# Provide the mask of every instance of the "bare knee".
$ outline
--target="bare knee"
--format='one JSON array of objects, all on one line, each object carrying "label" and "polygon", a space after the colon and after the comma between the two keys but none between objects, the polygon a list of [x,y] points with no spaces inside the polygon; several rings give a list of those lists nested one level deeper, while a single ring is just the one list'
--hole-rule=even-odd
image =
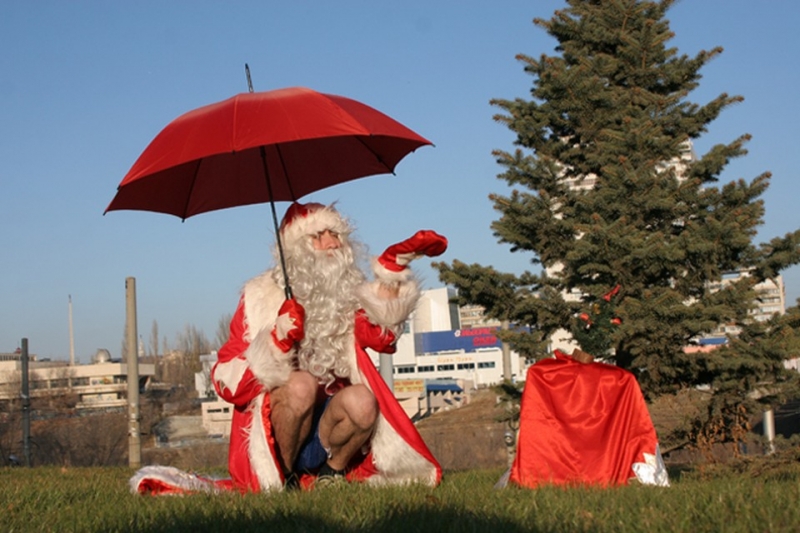
[{"label": "bare knee", "polygon": [[346,388],[338,394],[344,394],[342,406],[353,424],[362,429],[368,429],[372,427],[377,420],[379,409],[377,401],[372,392],[365,386],[361,384],[357,384]]},{"label": "bare knee", "polygon": [[302,371],[296,371],[291,373],[287,382],[283,385],[273,390],[270,394],[273,399],[273,406],[280,408],[287,408],[298,414],[303,414],[311,411],[315,403],[318,385],[316,379],[309,373]]}]

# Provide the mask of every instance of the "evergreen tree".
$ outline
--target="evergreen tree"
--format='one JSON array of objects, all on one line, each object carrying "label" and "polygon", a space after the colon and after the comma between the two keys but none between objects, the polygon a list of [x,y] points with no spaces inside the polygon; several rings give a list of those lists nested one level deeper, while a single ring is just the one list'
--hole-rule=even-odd
[{"label": "evergreen tree", "polygon": [[[554,56],[517,56],[533,79],[532,99],[492,100],[504,112],[494,118],[516,133],[515,152],[493,152],[504,171],[498,176],[513,188],[508,196],[497,194],[490,197],[501,217],[491,225],[496,236],[514,252],[531,252],[544,269],[540,275],[527,273],[517,278],[475,265],[434,263],[442,280],[458,288],[462,302],[483,303],[489,315],[530,326],[538,337],[533,345],[509,339],[516,350],[536,349],[556,327],[580,331],[582,314],[596,308],[615,320],[615,327],[596,328],[582,341],[584,350],[599,349],[614,363],[635,373],[647,397],[707,383],[719,395],[702,427],[719,422],[722,411],[754,401],[771,402],[788,379],[780,361],[787,356],[793,332],[785,320],[753,325],[748,318],[755,295],[753,285],[800,261],[800,230],[756,247],[752,242],[765,211],[760,197],[769,185],[770,173],[719,185],[719,177],[729,160],[744,155],[748,134],[714,147],[697,159],[691,144],[722,111],[743,98],[722,94],[702,106],[688,101],[689,93],[699,85],[701,67],[723,51],[718,47],[689,58],[666,45],[673,36],[665,17],[672,0],[570,0],[549,20],[533,20],[559,42]],[[743,328],[741,336],[724,349],[698,356],[685,353],[683,348],[723,323]],[[474,286],[492,287],[500,277],[505,288],[487,302],[476,300]],[[749,272],[732,283],[719,283],[727,272]],[[602,297],[619,285],[612,301]],[[761,395],[750,394],[761,383]]]},{"label": "evergreen tree", "polygon": [[612,348],[613,329],[621,324],[621,319],[615,313],[616,308],[615,301],[621,286],[618,285],[597,301],[586,311],[580,312],[573,321],[571,330],[574,338],[584,351],[595,356],[607,356]]}]

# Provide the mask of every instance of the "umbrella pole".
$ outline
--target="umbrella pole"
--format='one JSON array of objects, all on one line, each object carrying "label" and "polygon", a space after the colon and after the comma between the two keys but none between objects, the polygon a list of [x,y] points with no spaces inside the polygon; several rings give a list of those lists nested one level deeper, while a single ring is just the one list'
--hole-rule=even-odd
[{"label": "umbrella pole", "polygon": [[[283,274],[285,286],[285,297],[290,300],[293,296],[286,269],[285,258],[282,245],[274,200],[266,159],[266,154],[264,146],[260,146],[260,154],[270,200],[270,204],[278,249],[279,253],[279,257]],[[249,66],[246,62],[245,67],[246,76],[248,84],[248,89],[250,93],[254,93]]]},{"label": "umbrella pole", "polygon": [[285,295],[287,299],[292,299],[293,296],[288,277],[280,232],[273,195],[271,184],[267,168],[265,147],[260,146],[260,153],[268,190],[273,221],[276,233],[276,239],[279,253],[279,257],[283,274],[285,286]]},{"label": "umbrella pole", "polygon": [[[283,275],[284,292],[287,300],[292,300],[292,288],[289,284],[289,276],[286,272],[286,260],[283,255],[283,244],[281,241],[281,231],[278,225],[278,215],[275,211],[275,202],[272,195],[272,182],[269,181],[269,170],[267,170],[267,152],[262,145],[258,147],[261,154],[261,166],[264,167],[264,176],[267,180],[267,191],[269,195],[269,205],[272,210],[272,223],[275,227],[275,238],[278,242],[278,255],[281,261],[281,268]],[[246,62],[244,65],[244,71],[247,76],[247,90],[253,93],[253,81],[250,77],[250,67]]]}]

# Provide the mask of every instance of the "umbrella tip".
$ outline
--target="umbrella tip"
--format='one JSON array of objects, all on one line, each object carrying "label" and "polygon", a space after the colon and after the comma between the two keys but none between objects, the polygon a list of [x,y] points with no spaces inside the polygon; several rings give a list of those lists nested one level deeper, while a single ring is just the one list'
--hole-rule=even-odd
[{"label": "umbrella tip", "polygon": [[250,71],[249,66],[246,62],[245,65],[245,70],[249,92],[251,93],[253,92],[253,88]]}]

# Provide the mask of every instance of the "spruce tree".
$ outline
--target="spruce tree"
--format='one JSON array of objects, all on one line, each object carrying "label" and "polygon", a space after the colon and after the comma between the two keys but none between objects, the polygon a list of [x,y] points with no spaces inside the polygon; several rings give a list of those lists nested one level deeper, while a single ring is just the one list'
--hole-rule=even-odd
[{"label": "spruce tree", "polygon": [[[504,171],[498,176],[512,187],[509,195],[490,195],[500,218],[491,224],[495,235],[514,252],[530,252],[543,271],[516,277],[477,265],[435,263],[442,281],[458,288],[461,302],[482,303],[490,314],[530,326],[536,342],[525,344],[510,338],[513,347],[537,358],[547,356],[540,346],[556,328],[571,329],[581,341],[582,314],[601,307],[606,321],[614,317],[614,327],[595,327],[582,347],[606,352],[593,354],[634,372],[648,398],[698,385],[710,385],[716,398],[698,432],[729,418],[730,411],[757,407],[752,402],[772,403],[792,380],[782,367],[794,335],[789,316],[758,324],[749,319],[757,283],[800,261],[800,230],[758,246],[752,242],[764,214],[763,195],[771,174],[720,184],[720,174],[731,159],[745,155],[746,133],[697,157],[691,145],[724,109],[744,99],[724,93],[703,105],[690,102],[689,95],[699,84],[701,67],[723,51],[718,47],[689,58],[667,45],[672,36],[666,14],[673,1],[609,0],[571,0],[549,20],[535,19],[534,23],[557,40],[556,55],[517,56],[533,79],[530,99],[497,99],[490,102],[503,111],[494,118],[516,133],[515,150],[493,152]],[[726,348],[701,355],[685,353],[684,347],[725,323],[742,331]],[[475,286],[492,287],[500,277],[505,289],[487,302],[474,300]],[[719,283],[729,272],[747,272],[733,283]],[[618,285],[619,289],[610,302],[602,298]]]}]

